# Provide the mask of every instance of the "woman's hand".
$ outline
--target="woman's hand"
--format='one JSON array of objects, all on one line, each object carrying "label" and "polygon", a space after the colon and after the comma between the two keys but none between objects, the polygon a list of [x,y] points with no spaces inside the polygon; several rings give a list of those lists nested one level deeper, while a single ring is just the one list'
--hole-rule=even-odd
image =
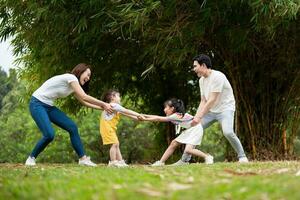
[{"label": "woman's hand", "polygon": [[114,112],[111,105],[107,103],[103,103],[102,107],[103,109],[104,110],[110,114],[112,114]]}]

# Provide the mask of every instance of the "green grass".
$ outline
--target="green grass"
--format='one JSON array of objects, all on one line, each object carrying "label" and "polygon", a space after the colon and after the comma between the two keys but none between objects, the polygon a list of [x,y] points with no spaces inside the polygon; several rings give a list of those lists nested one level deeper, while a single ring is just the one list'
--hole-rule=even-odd
[{"label": "green grass", "polygon": [[187,166],[175,167],[168,166],[162,167],[152,167],[140,165],[119,169],[115,168],[111,168],[101,165],[95,168],[84,167],[73,164],[40,164],[36,167],[30,168],[24,166],[20,164],[0,164],[0,199],[6,200],[15,199],[84,199],[138,199],[182,199],[186,200],[191,199],[202,199],[206,200],[215,199],[234,200],[247,199],[260,200],[277,199],[284,200],[295,199],[300,199],[300,162],[287,162],[255,162],[247,164],[229,163],[219,163],[209,166],[202,164],[192,164]]}]

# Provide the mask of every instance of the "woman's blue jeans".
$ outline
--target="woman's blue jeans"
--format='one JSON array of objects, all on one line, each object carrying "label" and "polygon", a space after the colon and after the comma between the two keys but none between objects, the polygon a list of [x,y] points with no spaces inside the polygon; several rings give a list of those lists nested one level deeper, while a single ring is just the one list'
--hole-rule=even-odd
[{"label": "woman's blue jeans", "polygon": [[38,141],[32,152],[30,156],[36,158],[46,147],[54,138],[55,133],[54,129],[51,124],[51,122],[65,130],[70,133],[70,139],[73,147],[80,158],[85,155],[83,147],[78,131],[77,125],[64,113],[57,108],[58,107],[48,105],[40,101],[36,98],[32,96],[30,102],[29,106],[31,115],[38,127],[42,133],[43,137]]}]

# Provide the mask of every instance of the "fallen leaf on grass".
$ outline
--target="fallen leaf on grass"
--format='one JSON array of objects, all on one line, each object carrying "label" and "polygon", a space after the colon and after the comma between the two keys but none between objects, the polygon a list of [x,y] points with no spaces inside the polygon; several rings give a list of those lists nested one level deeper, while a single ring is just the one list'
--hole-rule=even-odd
[{"label": "fallen leaf on grass", "polygon": [[186,173],[180,173],[174,170],[170,172],[172,173],[171,174],[178,177],[181,177],[186,175]]},{"label": "fallen leaf on grass", "polygon": [[276,173],[280,174],[283,173],[288,172],[290,170],[287,168],[284,168],[276,170]]},{"label": "fallen leaf on grass", "polygon": [[224,169],[224,172],[234,175],[239,176],[244,176],[257,175],[257,173],[253,172],[239,172],[229,169]]},{"label": "fallen leaf on grass", "polygon": [[159,176],[161,179],[165,179],[165,176],[163,174],[159,174]]},{"label": "fallen leaf on grass", "polygon": [[174,191],[181,190],[185,190],[191,188],[191,185],[176,183],[177,182],[173,182],[169,184],[168,187],[169,189]]},{"label": "fallen leaf on grass", "polygon": [[240,194],[241,193],[245,193],[244,192],[248,191],[247,187],[243,187],[239,189]]},{"label": "fallen leaf on grass", "polygon": [[187,178],[186,182],[189,183],[193,183],[194,181],[194,177],[191,176]]},{"label": "fallen leaf on grass", "polygon": [[163,196],[163,193],[159,191],[153,189],[147,188],[141,188],[143,189],[139,189],[138,192],[145,194],[152,197],[158,197]]},{"label": "fallen leaf on grass", "polygon": [[27,167],[23,164],[19,163],[15,164],[7,163],[1,163],[0,166],[0,168],[4,167],[9,169],[12,168],[13,169],[18,168],[22,168]]},{"label": "fallen leaf on grass", "polygon": [[160,173],[162,171],[158,168],[154,167],[149,168],[151,167],[147,167],[143,169],[145,169],[145,171],[150,172]]},{"label": "fallen leaf on grass", "polygon": [[111,187],[116,190],[121,189],[124,187],[121,185],[116,184]]},{"label": "fallen leaf on grass", "polygon": [[229,179],[219,179],[213,182],[216,184],[229,183],[230,183],[233,181]]}]

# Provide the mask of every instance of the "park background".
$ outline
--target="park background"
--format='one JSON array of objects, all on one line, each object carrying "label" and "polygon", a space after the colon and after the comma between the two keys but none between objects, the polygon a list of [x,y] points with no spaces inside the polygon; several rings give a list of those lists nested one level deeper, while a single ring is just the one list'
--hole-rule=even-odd
[{"label": "park background", "polygon": [[[122,94],[124,106],[143,113],[163,114],[163,102],[170,97],[182,98],[190,113],[194,114],[200,98],[198,80],[197,76],[191,71],[192,58],[199,53],[205,53],[211,56],[214,68],[225,73],[233,87],[237,105],[235,129],[248,155],[251,160],[268,160],[297,159],[300,149],[299,142],[300,63],[299,48],[299,1],[195,1],[92,1],[1,1],[0,13],[1,18],[0,35],[2,40],[12,38],[12,46],[17,59],[15,64],[22,63],[22,67],[7,74],[1,70],[1,147],[0,162],[23,162],[40,135],[28,111],[28,101],[33,91],[51,76],[68,72],[78,63],[84,62],[92,65],[92,81],[90,87],[90,95],[100,98],[104,91],[110,88],[118,88]],[[173,128],[170,124],[138,123],[123,118],[119,128],[122,149],[128,162],[149,162],[158,158],[171,140],[175,137]],[[107,162],[107,149],[101,145],[99,134],[99,112],[84,108],[71,97],[56,103],[77,122],[87,152],[96,162]],[[202,149],[215,155],[217,160],[234,160],[235,155],[228,143],[222,135],[219,126],[215,125],[205,133]],[[68,162],[76,160],[68,139],[68,134],[58,129],[56,139],[39,159],[48,162]]]},{"label": "park background", "polygon": [[[234,91],[237,106],[235,128],[250,161],[298,160],[300,155],[300,52],[300,23],[299,16],[300,2],[296,0],[226,0],[222,1],[212,0],[165,1],[145,0],[75,0],[22,1],[0,0],[0,36],[2,41],[10,38],[16,60],[22,67],[10,70],[9,74],[0,70],[0,109],[0,120],[1,140],[0,163],[23,163],[41,134],[29,114],[28,105],[31,94],[46,80],[52,76],[70,71],[76,64],[84,62],[92,65],[92,80],[90,86],[90,95],[100,98],[104,91],[110,88],[118,88],[122,95],[124,106],[143,113],[163,114],[163,102],[170,97],[177,97],[183,99],[190,113],[195,114],[200,99],[198,78],[191,70],[192,58],[201,52],[211,56],[214,69],[224,72],[231,83]],[[159,158],[171,140],[175,137],[174,128],[171,124],[140,122],[136,122],[124,117],[118,127],[122,153],[129,164],[148,164]],[[99,133],[99,120],[100,112],[82,107],[72,96],[57,102],[57,106],[70,115],[77,123],[87,154],[97,163],[108,163],[108,148],[102,145]],[[68,133],[56,128],[56,138],[38,158],[38,163],[76,163],[77,158],[70,144]],[[201,149],[214,155],[217,162],[236,161],[235,153],[221,132],[217,123],[205,131]],[[168,163],[178,160],[182,152],[180,148]],[[203,162],[194,157],[192,162]]]}]

